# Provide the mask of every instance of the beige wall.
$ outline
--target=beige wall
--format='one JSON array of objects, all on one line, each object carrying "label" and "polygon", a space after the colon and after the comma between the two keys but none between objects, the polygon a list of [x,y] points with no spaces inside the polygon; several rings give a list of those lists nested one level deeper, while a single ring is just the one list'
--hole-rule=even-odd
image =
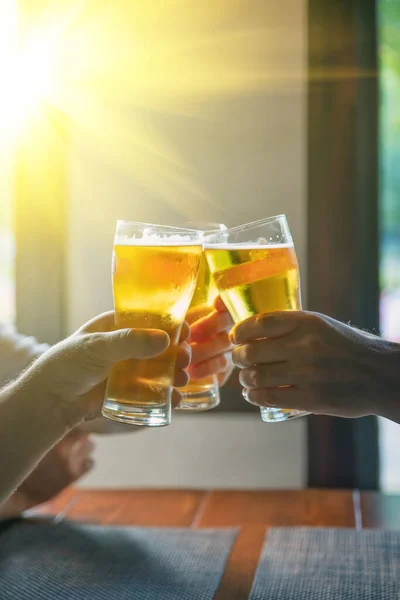
[{"label": "beige wall", "polygon": [[[269,84],[240,93],[198,100],[191,108],[189,115],[157,112],[140,114],[185,164],[182,171],[188,183],[186,189],[161,177],[158,171],[159,160],[154,158],[154,186],[137,178],[135,174],[136,161],[132,157],[132,169],[115,170],[107,159],[77,137],[71,163],[71,198],[69,218],[68,327],[71,331],[92,315],[111,307],[110,262],[114,225],[117,218],[177,224],[188,217],[223,221],[232,225],[279,213],[286,213],[295,239],[304,281],[305,276],[306,226],[305,154],[306,148],[304,79],[306,64],[305,0],[288,0],[278,3],[273,0],[252,0],[241,13],[242,27],[257,30],[254,60],[258,67],[261,59]],[[173,426],[160,431],[145,432],[141,435],[100,440],[98,468],[87,481],[87,485],[149,485],[283,487],[301,486],[305,479],[305,420],[279,425],[265,425],[255,416],[183,416],[175,419]]]}]

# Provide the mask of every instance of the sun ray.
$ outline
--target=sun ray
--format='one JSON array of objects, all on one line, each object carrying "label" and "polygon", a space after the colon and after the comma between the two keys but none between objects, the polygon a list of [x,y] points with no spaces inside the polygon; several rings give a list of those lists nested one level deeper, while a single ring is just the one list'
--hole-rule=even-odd
[{"label": "sun ray", "polygon": [[[282,31],[268,27],[256,12],[249,17],[248,3],[244,1],[218,0],[153,0],[146,2],[95,0],[39,0],[41,10],[33,15],[29,2],[23,2],[19,25],[22,30],[22,44],[16,49],[16,39],[7,39],[8,55],[0,41],[0,77],[7,90],[0,100],[0,126],[19,135],[35,111],[40,111],[62,127],[81,133],[91,151],[100,155],[105,162],[129,174],[132,178],[171,204],[186,203],[181,198],[191,198],[218,206],[217,200],[210,197],[185,159],[155,124],[157,115],[178,115],[198,119],[212,119],[206,108],[209,103],[260,90],[265,93],[290,92],[302,85],[302,74],[293,71],[289,61],[293,53],[290,40],[285,40],[286,48],[282,48]],[[9,6],[9,13],[3,21],[15,29],[15,1],[1,0]]]}]

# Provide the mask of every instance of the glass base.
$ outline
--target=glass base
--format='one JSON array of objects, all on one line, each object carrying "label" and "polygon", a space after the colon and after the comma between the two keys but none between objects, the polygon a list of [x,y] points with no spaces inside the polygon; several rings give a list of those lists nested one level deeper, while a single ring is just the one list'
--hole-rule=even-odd
[{"label": "glass base", "polygon": [[106,418],[112,421],[139,426],[156,427],[165,426],[171,424],[171,406],[168,404],[156,406],[137,406],[122,404],[107,398],[104,401],[102,409],[102,415]]},{"label": "glass base", "polygon": [[203,412],[214,408],[220,404],[220,395],[218,386],[209,388],[202,391],[189,393],[182,393],[182,398],[179,404],[175,409],[179,411]]},{"label": "glass base", "polygon": [[298,410],[283,409],[277,408],[270,408],[264,407],[260,409],[261,417],[262,421],[268,423],[285,421],[305,416],[311,413],[306,412]]}]

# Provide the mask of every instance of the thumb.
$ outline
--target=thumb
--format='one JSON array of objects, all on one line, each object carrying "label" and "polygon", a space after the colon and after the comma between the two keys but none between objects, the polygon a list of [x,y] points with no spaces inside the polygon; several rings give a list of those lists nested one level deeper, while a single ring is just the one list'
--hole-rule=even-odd
[{"label": "thumb", "polygon": [[96,351],[100,357],[110,363],[131,359],[150,359],[162,353],[168,348],[170,341],[168,334],[162,330],[140,329],[123,329],[110,332],[94,334],[90,335],[91,341],[92,349]]}]

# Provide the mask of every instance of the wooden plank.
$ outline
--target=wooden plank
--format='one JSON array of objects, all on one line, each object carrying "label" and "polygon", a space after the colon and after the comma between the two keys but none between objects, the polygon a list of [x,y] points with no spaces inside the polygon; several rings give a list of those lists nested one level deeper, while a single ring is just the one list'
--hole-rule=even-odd
[{"label": "wooden plank", "polygon": [[242,600],[248,598],[254,578],[266,532],[266,527],[258,525],[250,525],[242,528],[239,533],[229,558],[221,581],[215,596],[215,600]]},{"label": "wooden plank", "polygon": [[363,492],[360,499],[362,518],[362,522],[363,528],[396,529],[400,529],[400,496],[396,495],[385,495],[374,492]]},{"label": "wooden plank", "polygon": [[200,491],[150,490],[77,490],[73,497],[69,499],[64,509],[57,500],[48,507],[49,511],[54,514],[54,507],[69,519],[93,522],[104,525],[134,525],[154,527],[160,526],[173,527],[190,527],[205,493]]},{"label": "wooden plank", "polygon": [[323,490],[280,491],[231,491],[227,492],[217,491],[212,494],[207,506],[199,523],[199,527],[224,527],[253,525],[276,526],[286,526],[355,527],[355,522],[352,495],[351,491]]},{"label": "wooden plank", "polygon": [[40,505],[31,510],[26,514],[30,515],[44,515],[55,516],[63,514],[77,499],[77,490],[72,487],[66,489],[50,502]]},{"label": "wooden plank", "polygon": [[249,596],[266,532],[269,526],[361,527],[370,527],[400,529],[400,496],[385,496],[375,493],[360,493],[343,490],[251,491],[216,491],[154,490],[79,490],[69,489],[41,510],[78,520],[90,521],[106,525],[119,525],[205,527],[241,527],[227,563],[214,600],[242,600]]}]

